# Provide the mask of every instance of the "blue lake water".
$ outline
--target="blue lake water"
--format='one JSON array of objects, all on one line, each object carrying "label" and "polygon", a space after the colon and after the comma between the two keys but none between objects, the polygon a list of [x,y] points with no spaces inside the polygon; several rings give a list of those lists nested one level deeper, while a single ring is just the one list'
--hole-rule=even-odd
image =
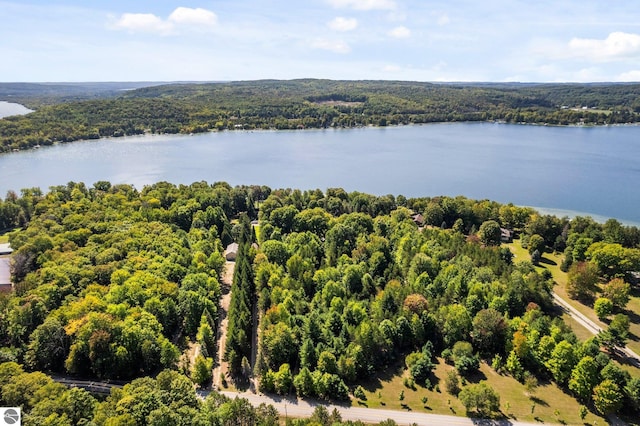
[{"label": "blue lake water", "polygon": [[4,117],[16,115],[22,115],[27,114],[34,111],[20,104],[3,101],[0,101],[0,119]]},{"label": "blue lake water", "polygon": [[0,194],[27,187],[37,186],[43,189],[72,181],[82,181],[90,185],[99,180],[134,184],[137,188],[161,180],[178,183],[227,181],[231,184],[259,184],[277,188],[286,187],[306,189],[337,187],[375,194],[402,194],[408,197],[446,195],[457,195],[552,209],[570,214],[576,212],[607,218],[614,217],[627,223],[640,224],[640,126],[597,127],[555,127],[476,123],[455,123],[396,127],[291,131],[220,132],[187,136],[163,135],[131,137],[71,143],[22,152],[0,155]]}]

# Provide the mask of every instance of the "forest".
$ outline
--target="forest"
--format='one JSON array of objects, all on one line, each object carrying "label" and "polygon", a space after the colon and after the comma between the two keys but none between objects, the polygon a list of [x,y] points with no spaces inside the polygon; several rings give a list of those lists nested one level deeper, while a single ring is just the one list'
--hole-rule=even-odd
[{"label": "forest", "polygon": [[226,130],[287,129],[403,125],[437,122],[488,121],[553,125],[597,125],[635,123],[640,120],[640,84],[500,84],[494,83],[444,84],[390,81],[340,81],[304,79],[191,84],[169,84],[145,87],[141,84],[129,83],[131,90],[115,90],[112,85],[61,86],[45,85],[43,92],[41,87],[6,85],[0,88],[0,99],[23,103],[37,110],[25,116],[15,116],[0,120],[0,153],[78,140],[152,133],[194,133]]},{"label": "forest", "polygon": [[[160,182],[141,189],[102,181],[89,186],[74,182],[50,188],[46,194],[36,187],[9,194],[0,203],[0,225],[14,250],[11,271],[16,291],[0,294],[0,394],[3,406],[23,406],[25,425],[232,424],[233,416],[249,416],[248,424],[277,424],[277,413],[268,406],[253,408],[240,400],[229,400],[213,392],[202,401],[193,388],[210,388],[213,362],[220,350],[229,366],[228,382],[237,386],[256,378],[261,392],[346,401],[363,397],[362,382],[396,364],[406,365],[409,385],[429,389],[434,385],[433,371],[439,356],[455,368],[441,387],[464,405],[469,415],[500,416],[500,394],[485,383],[467,383],[483,362],[498,373],[525,383],[552,381],[594,413],[640,414],[640,378],[619,366],[615,353],[629,338],[630,317],[623,311],[629,300],[633,273],[640,271],[640,230],[611,219],[602,225],[584,216],[572,219],[543,215],[530,208],[460,197],[430,197],[376,196],[334,188],[325,190],[273,189],[265,186],[231,186],[223,182],[182,185]],[[581,341],[559,316],[552,302],[553,277],[534,268],[545,252],[562,253],[571,297],[594,301],[600,316],[613,317],[608,328],[597,336]],[[224,248],[232,242],[239,243],[231,292],[227,346],[218,348],[215,338],[219,320]],[[46,374],[128,383],[102,400],[80,389],[67,389]],[[531,257],[517,260],[501,241],[502,228],[514,231]],[[186,354],[197,344],[200,355],[191,360]],[[318,413],[328,425],[337,414]]]}]

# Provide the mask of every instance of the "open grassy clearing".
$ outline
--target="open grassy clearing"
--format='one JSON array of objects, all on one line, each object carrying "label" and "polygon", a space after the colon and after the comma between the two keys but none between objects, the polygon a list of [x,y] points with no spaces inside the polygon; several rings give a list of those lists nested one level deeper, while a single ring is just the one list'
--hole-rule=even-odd
[{"label": "open grassy clearing", "polygon": [[630,302],[627,305],[625,313],[629,318],[631,323],[630,328],[630,337],[627,345],[634,351],[640,354],[640,289],[632,287]]},{"label": "open grassy clearing", "polygon": [[[553,383],[543,383],[535,389],[532,395],[528,394],[524,385],[509,376],[499,374],[482,361],[479,373],[469,379],[470,383],[484,380],[500,394],[502,415],[518,421],[554,423],[583,424],[579,416],[580,404],[571,396],[565,393]],[[414,390],[403,385],[404,377],[409,377],[409,372],[401,365],[394,368],[390,368],[377,379],[363,384],[367,400],[363,401],[353,400],[352,405],[373,408],[380,408],[465,416],[465,409],[457,397],[446,392],[444,381],[447,372],[455,368],[446,364],[440,359],[430,380],[439,387],[432,390],[416,385]],[[598,415],[590,412],[583,422],[590,424],[606,424],[606,420]],[[404,390],[404,399],[400,401],[399,396]],[[422,402],[422,397],[427,397],[426,404]]]},{"label": "open grassy clearing", "polygon": [[9,242],[8,235],[9,234],[3,234],[5,235],[0,235],[0,244],[5,244]]}]

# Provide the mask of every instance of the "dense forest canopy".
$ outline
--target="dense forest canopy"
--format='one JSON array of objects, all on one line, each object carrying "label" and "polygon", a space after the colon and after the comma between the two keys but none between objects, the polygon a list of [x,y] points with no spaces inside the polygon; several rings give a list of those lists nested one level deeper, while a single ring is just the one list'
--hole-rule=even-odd
[{"label": "dense forest canopy", "polygon": [[305,79],[283,81],[273,80],[196,84],[172,84],[117,91],[110,86],[96,88],[91,86],[49,87],[51,91],[35,97],[30,86],[5,88],[5,96],[0,85],[0,99],[19,100],[30,106],[39,108],[31,114],[0,120],[0,152],[83,139],[151,133],[194,133],[218,130],[253,129],[289,129],[394,125],[437,122],[500,120],[511,123],[532,123],[557,125],[634,123],[640,121],[640,84],[442,84],[394,81],[339,81]]},{"label": "dense forest canopy", "polygon": [[[542,215],[530,208],[460,197],[430,197],[376,196],[334,188],[325,190],[272,189],[262,185],[232,187],[224,182],[182,185],[160,182],[140,189],[98,181],[92,186],[72,182],[42,191],[36,188],[8,194],[0,203],[0,229],[15,229],[8,236],[14,251],[12,265],[15,292],[0,299],[0,382],[3,403],[24,405],[36,425],[43,416],[73,417],[80,414],[54,410],[48,401],[57,398],[81,398],[87,410],[81,417],[105,425],[109,417],[133,416],[135,424],[146,424],[151,416],[161,416],[171,404],[167,388],[184,388],[175,401],[196,425],[202,416],[224,416],[216,410],[231,403],[219,398],[195,403],[183,373],[200,386],[211,382],[212,360],[221,349],[230,367],[230,379],[239,383],[256,375],[261,391],[343,400],[359,394],[358,383],[396,363],[405,364],[415,385],[429,387],[436,356],[442,355],[462,377],[477,370],[480,359],[518,380],[551,380],[599,413],[640,409],[640,382],[612,362],[606,352],[625,343],[630,320],[618,313],[606,333],[582,342],[553,311],[551,291],[554,284],[551,274],[533,268],[543,251],[565,252],[565,265],[580,297],[593,297],[602,282],[603,295],[614,303],[609,312],[624,306],[625,280],[640,267],[640,230],[612,220],[600,225],[589,218],[568,219]],[[100,404],[84,394],[69,394],[38,371],[102,379],[138,379]],[[233,242],[239,243],[228,315],[230,337],[225,348],[217,348],[211,337],[219,322],[224,247]],[[501,243],[501,228],[515,231],[531,254],[531,259],[516,259]],[[460,391],[460,401],[470,401],[475,392],[492,393],[489,388],[465,386]],[[194,343],[202,349],[195,363],[186,356]],[[29,394],[40,383],[54,396]],[[254,320],[259,326],[258,340],[252,338]]]}]

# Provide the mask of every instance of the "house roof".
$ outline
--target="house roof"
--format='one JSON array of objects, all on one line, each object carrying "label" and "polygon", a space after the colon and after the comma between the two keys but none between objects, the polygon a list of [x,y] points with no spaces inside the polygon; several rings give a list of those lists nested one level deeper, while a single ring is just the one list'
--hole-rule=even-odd
[{"label": "house roof", "polygon": [[230,243],[225,250],[225,255],[228,253],[237,253],[238,249],[238,244],[236,243]]}]

